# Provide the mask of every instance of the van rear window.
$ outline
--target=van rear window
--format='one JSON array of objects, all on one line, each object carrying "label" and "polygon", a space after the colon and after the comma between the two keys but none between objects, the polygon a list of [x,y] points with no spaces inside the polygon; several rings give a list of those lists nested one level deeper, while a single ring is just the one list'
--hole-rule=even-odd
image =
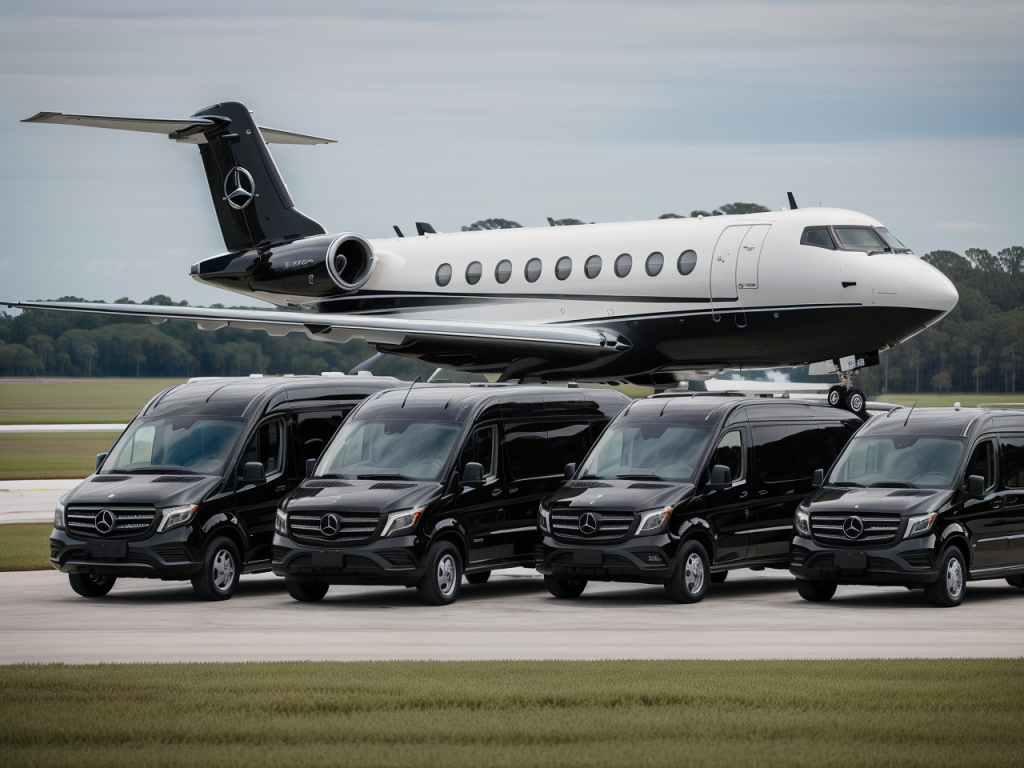
[{"label": "van rear window", "polygon": [[1007,487],[1020,488],[1024,487],[1024,436],[1014,436],[1001,439],[1002,457],[1002,475],[1004,479],[1004,483]]}]

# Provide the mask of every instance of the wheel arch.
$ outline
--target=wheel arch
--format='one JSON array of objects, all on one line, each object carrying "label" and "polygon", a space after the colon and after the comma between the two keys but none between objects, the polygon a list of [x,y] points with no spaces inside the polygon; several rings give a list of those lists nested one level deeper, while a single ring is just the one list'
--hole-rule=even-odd
[{"label": "wheel arch", "polygon": [[683,522],[679,530],[680,547],[688,540],[696,540],[704,547],[710,559],[709,566],[714,565],[716,558],[715,543],[710,524],[702,518],[692,518]]}]

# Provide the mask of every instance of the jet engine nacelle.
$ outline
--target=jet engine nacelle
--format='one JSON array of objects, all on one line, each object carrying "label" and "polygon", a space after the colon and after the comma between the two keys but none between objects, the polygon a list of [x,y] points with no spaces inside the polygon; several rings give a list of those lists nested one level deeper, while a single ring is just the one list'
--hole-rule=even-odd
[{"label": "jet engine nacelle", "polygon": [[241,293],[250,294],[281,305],[302,303],[309,300],[320,300],[356,293],[372,276],[376,261],[372,245],[365,237],[352,232],[338,235],[321,235],[214,257],[192,265],[192,276],[199,281]]}]

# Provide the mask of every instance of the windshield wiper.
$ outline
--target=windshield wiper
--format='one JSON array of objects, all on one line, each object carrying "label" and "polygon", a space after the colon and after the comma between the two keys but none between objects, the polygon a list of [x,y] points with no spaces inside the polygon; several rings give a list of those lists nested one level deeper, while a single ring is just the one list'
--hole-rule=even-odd
[{"label": "windshield wiper", "polygon": [[622,474],[616,475],[616,479],[633,480],[657,480],[661,482],[662,478],[656,474],[652,473],[640,473],[636,474]]},{"label": "windshield wiper", "polygon": [[859,488],[867,487],[862,484],[856,482],[848,481],[838,481],[827,484],[836,487],[861,487]]},{"label": "windshield wiper", "polygon": [[349,479],[344,476],[339,474],[324,474],[316,476],[316,477],[324,479]]},{"label": "windshield wiper", "polygon": [[396,473],[377,473],[373,474],[363,474],[357,475],[357,478],[363,480],[386,480],[390,479],[403,480],[410,480],[414,479],[404,474]]},{"label": "windshield wiper", "polygon": [[878,488],[908,488],[915,489],[919,487],[912,482],[900,481],[881,481],[872,483],[867,487]]}]

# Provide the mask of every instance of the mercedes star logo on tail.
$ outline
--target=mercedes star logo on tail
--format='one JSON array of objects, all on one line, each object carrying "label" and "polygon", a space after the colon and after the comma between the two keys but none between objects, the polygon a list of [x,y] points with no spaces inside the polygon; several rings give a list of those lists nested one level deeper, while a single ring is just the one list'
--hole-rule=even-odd
[{"label": "mercedes star logo on tail", "polygon": [[224,186],[225,198],[231,207],[238,210],[246,208],[252,201],[255,195],[255,185],[251,174],[244,168],[236,166],[229,171],[225,179]]}]

